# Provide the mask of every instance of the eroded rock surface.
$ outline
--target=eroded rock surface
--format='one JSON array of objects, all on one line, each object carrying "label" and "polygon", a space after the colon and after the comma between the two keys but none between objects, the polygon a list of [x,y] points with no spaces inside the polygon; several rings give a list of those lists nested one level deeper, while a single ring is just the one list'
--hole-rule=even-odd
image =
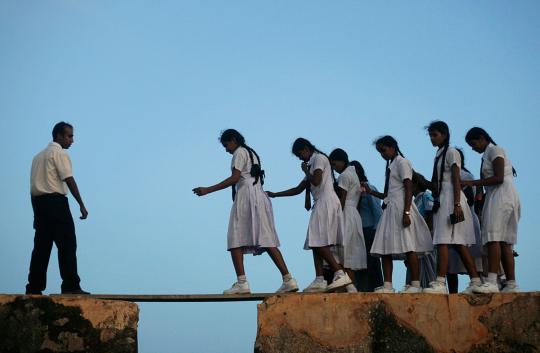
[{"label": "eroded rock surface", "polygon": [[505,352],[540,352],[540,292],[531,293],[503,294],[469,296],[463,295],[437,295],[419,294],[397,295],[367,293],[351,294],[318,294],[273,296],[258,306],[258,328],[255,353],[322,353],[421,352],[453,353],[470,352],[480,353]]},{"label": "eroded rock surface", "polygon": [[136,304],[128,302],[100,300],[87,297],[60,297],[9,295],[0,295],[0,353],[30,353],[41,352],[45,353],[70,352],[115,353],[137,353],[137,329],[139,308]]}]

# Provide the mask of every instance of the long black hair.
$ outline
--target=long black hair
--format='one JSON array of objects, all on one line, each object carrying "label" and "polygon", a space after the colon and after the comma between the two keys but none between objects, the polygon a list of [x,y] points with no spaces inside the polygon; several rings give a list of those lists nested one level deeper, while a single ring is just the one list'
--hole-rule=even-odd
[{"label": "long black hair", "polygon": [[443,180],[444,174],[444,170],[446,159],[446,155],[449,148],[450,142],[450,131],[448,125],[443,121],[437,121],[432,121],[429,125],[425,127],[428,131],[428,132],[432,132],[436,131],[446,136],[443,146],[441,147],[443,150],[440,156],[435,159],[433,170],[432,183],[437,176],[437,166],[439,159],[442,159],[441,164],[440,174],[437,179],[436,189],[435,192],[437,198],[440,194],[442,187]]},{"label": "long black hair", "polygon": [[[299,157],[299,152],[305,148],[306,148],[311,152],[316,152],[321,154],[327,158],[329,163],[330,163],[330,159],[329,159],[328,155],[327,155],[318,149],[308,140],[304,138],[300,137],[294,141],[291,151],[295,156]],[[335,177],[333,173],[334,172],[331,172],[332,178],[335,183]]]},{"label": "long black hair", "polygon": [[[389,135],[385,135],[374,140],[373,145],[377,146],[378,145],[382,145],[388,147],[394,148],[397,154],[403,157],[405,157],[404,156],[399,147],[398,143],[396,139]],[[390,161],[387,160],[387,168],[389,165]]]},{"label": "long black hair", "polygon": [[[237,130],[233,129],[227,129],[222,132],[220,138],[221,143],[233,141],[233,140],[240,146],[246,148],[249,154],[250,160],[252,166],[250,172],[251,176],[255,178],[253,185],[257,184],[260,180],[262,186],[264,183],[264,178],[265,174],[261,167],[261,160],[259,156],[254,149],[253,149],[246,144],[245,139]],[[257,156],[257,161],[255,161],[253,155]]]},{"label": "long black hair", "polygon": [[354,160],[349,163],[349,164],[355,167],[356,172],[359,178],[360,182],[368,182],[367,175],[366,177],[365,171],[363,167],[359,161]]},{"label": "long black hair", "polygon": [[456,147],[456,149],[460,155],[461,159],[461,169],[467,172],[473,174],[466,168],[465,163],[465,156],[462,148],[460,148]]},{"label": "long black hair", "polygon": [[349,160],[348,155],[344,150],[340,148],[336,148],[330,153],[329,158],[332,162],[332,160],[337,161],[341,161],[348,165],[350,164]]},{"label": "long black hair", "polygon": [[[391,136],[388,135],[377,138],[373,143],[374,146],[381,145],[388,147],[394,148],[397,154],[403,157],[404,156],[399,147],[397,140]],[[390,170],[389,168],[391,160],[386,160],[385,176],[384,195],[386,197],[388,193],[389,184],[390,178]],[[386,205],[383,201],[382,209],[386,209]]]},{"label": "long black hair", "polygon": [[[477,140],[481,138],[479,137],[483,137],[489,142],[496,146],[497,145],[495,142],[487,132],[483,129],[479,127],[472,127],[467,133],[465,137],[466,143],[470,144],[472,140]],[[513,175],[517,177],[517,172],[514,167],[512,167]]]}]

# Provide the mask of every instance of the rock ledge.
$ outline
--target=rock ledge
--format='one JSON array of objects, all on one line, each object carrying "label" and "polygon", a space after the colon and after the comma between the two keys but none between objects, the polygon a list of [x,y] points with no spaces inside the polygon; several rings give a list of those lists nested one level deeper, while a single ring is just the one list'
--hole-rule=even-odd
[{"label": "rock ledge", "polygon": [[356,294],[325,294],[279,295],[268,298],[258,306],[258,325],[255,353],[323,353],[420,352],[454,353],[469,352],[481,353],[504,352],[540,352],[540,291],[527,293],[482,295],[469,296],[465,295],[389,294],[360,293]]},{"label": "rock ledge", "polygon": [[66,352],[123,353],[137,353],[137,329],[139,309],[136,304],[128,302],[102,300],[88,297],[0,295],[0,353]]}]

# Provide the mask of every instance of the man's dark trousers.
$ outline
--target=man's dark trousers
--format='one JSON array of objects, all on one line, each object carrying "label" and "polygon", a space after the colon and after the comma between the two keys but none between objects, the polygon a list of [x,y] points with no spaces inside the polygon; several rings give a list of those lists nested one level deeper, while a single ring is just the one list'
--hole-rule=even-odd
[{"label": "man's dark trousers", "polygon": [[35,235],[29,274],[28,279],[27,291],[43,291],[46,287],[46,283],[47,269],[53,244],[54,242],[58,249],[58,257],[60,274],[63,281],[61,287],[62,291],[67,291],[80,289],[80,279],[77,273],[76,244],[75,228],[67,197],[61,194],[47,194],[42,196],[32,197],[32,205],[34,213],[34,223]]}]

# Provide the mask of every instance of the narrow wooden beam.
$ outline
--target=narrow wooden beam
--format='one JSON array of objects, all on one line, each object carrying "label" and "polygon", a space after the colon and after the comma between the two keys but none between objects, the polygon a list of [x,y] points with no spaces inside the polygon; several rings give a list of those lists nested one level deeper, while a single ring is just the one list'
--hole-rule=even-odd
[{"label": "narrow wooden beam", "polygon": [[[184,295],[166,294],[159,295],[153,294],[139,295],[141,294],[94,294],[81,296],[79,295],[69,295],[51,294],[51,296],[74,297],[82,297],[109,300],[118,300],[134,302],[224,302],[247,301],[261,301],[270,296],[279,295],[275,293],[254,293],[252,294],[240,294],[234,295],[212,294],[188,294]],[[293,293],[288,294],[278,294],[281,295],[296,295]]]}]

